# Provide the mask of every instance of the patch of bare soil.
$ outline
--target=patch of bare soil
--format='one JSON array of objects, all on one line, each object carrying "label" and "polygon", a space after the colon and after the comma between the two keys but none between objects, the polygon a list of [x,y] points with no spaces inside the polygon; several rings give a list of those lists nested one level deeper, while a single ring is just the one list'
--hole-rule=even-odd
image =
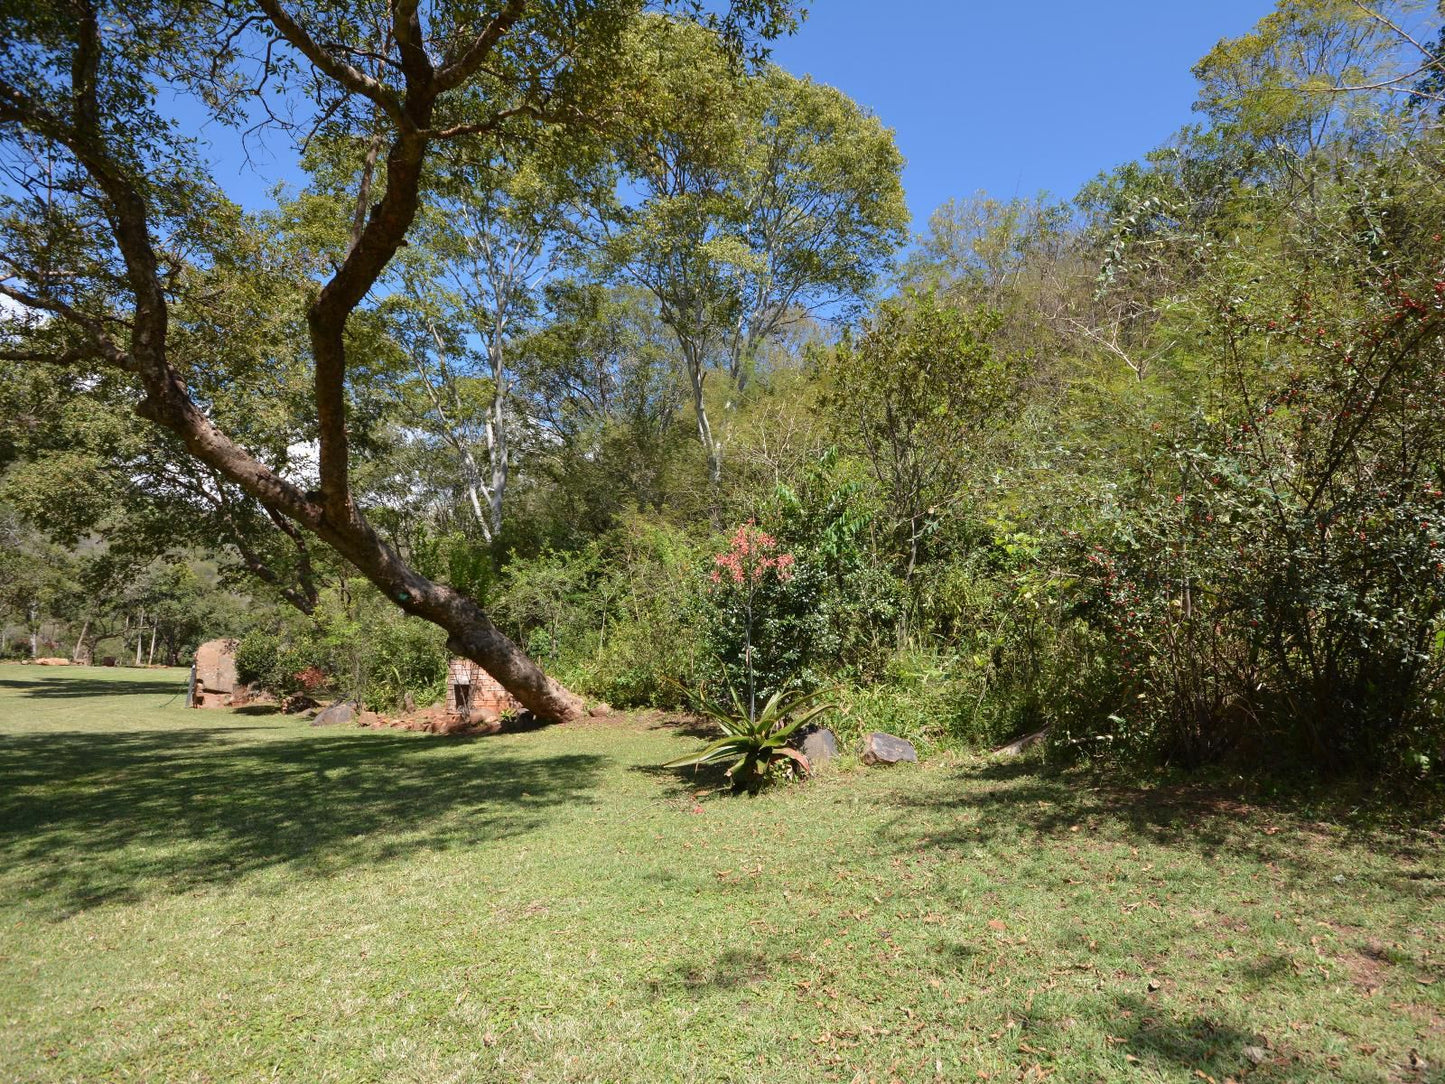
[{"label": "patch of bare soil", "polygon": [[1341,960],[1350,976],[1351,983],[1367,997],[1374,996],[1382,989],[1389,971],[1390,963],[1387,946],[1373,940],[1368,942],[1358,950],[1348,954]]},{"label": "patch of bare soil", "polygon": [[[530,713],[496,719],[474,714],[471,719],[450,713],[441,704],[412,712],[391,715],[369,711],[362,712],[358,719],[358,726],[373,729],[390,729],[449,736],[481,736],[524,732],[550,725],[536,720]],[[569,729],[611,729],[650,728],[666,717],[664,713],[647,711],[634,713],[615,712],[609,709],[597,714],[590,713],[565,725]]]}]

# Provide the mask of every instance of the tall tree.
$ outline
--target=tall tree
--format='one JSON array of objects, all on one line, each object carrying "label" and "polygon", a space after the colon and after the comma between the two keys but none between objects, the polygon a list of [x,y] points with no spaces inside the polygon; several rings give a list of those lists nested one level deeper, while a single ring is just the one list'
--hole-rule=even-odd
[{"label": "tall tree", "polygon": [[407,257],[402,261],[404,289],[396,309],[398,330],[415,367],[422,421],[456,453],[476,528],[488,544],[499,536],[513,463],[513,395],[518,378],[512,356],[515,343],[532,332],[545,300],[541,288],[567,261],[576,259],[574,222],[584,206],[595,206],[610,195],[611,173],[603,168],[605,147],[587,132],[546,129],[524,145],[504,147],[493,161],[476,161],[473,147],[458,148],[444,159]]},{"label": "tall tree", "polygon": [[[0,203],[1,294],[21,308],[6,315],[1,352],[11,360],[118,369],[134,380],[138,415],[176,435],[187,452],[289,524],[313,533],[356,567],[399,606],[446,629],[453,649],[483,664],[537,715],[564,721],[581,713],[581,700],[547,675],[497,629],[475,600],[417,573],[374,529],[352,493],[348,396],[354,316],[382,280],[414,223],[433,148],[456,140],[503,144],[540,125],[604,123],[629,108],[626,31],[643,9],[642,0],[511,0],[486,6],[313,4],[301,13],[276,0],[236,9],[183,0],[136,3],[58,2],[6,8],[0,16],[0,140],[11,185]],[[294,287],[304,299],[317,440],[316,487],[304,489],[219,427],[208,404],[192,395],[191,374],[227,360],[189,340],[180,311],[206,307],[199,290],[208,269],[236,258],[218,221],[233,220],[227,201],[175,119],[162,113],[160,87],[190,91],[224,120],[237,121],[248,93],[298,113],[314,108],[314,125],[353,135],[363,148],[350,241],[329,272]],[[724,37],[786,30],[791,17],[785,0],[742,0],[721,21]]]},{"label": "tall tree", "polygon": [[913,290],[882,302],[856,338],[850,336],[823,357],[823,371],[841,444],[856,448],[869,464],[888,505],[902,556],[904,579],[910,579],[919,564],[922,540],[966,493],[962,481],[972,443],[1005,403],[1010,390],[1007,361],[991,348],[990,338],[999,325],[996,312],[956,306],[933,290]]},{"label": "tall tree", "polygon": [[655,299],[638,287],[611,288],[593,283],[559,282],[548,288],[551,322],[520,346],[519,384],[529,435],[530,462],[557,487],[570,516],[603,529],[619,513],[635,507],[661,511],[669,491],[666,474],[675,454],[688,449],[685,427],[679,424],[687,393],[675,363],[675,345],[657,313]]},{"label": "tall tree", "polygon": [[708,374],[720,371],[730,393],[742,392],[765,344],[783,331],[817,313],[860,299],[903,240],[907,217],[900,179],[902,159],[887,128],[839,91],[771,68],[751,78],[738,72],[707,38],[686,27],[669,26],[657,37],[659,94],[669,105],[638,137],[626,158],[631,203],[621,208],[611,234],[611,254],[621,274],[651,291],[676,338],[691,392],[697,429],[714,485],[721,476],[722,441],[716,436],[705,393]]}]

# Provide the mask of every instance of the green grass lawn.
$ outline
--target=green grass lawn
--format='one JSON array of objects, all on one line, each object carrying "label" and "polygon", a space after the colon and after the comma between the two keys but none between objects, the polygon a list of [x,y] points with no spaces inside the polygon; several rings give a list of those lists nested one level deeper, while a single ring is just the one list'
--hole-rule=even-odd
[{"label": "green grass lawn", "polygon": [[186,711],[183,671],[56,670],[0,665],[0,1081],[574,1081],[1018,1081],[1445,1081],[1445,869],[1437,833],[1312,812],[1304,799],[1272,803],[1223,786],[1138,785],[961,757],[890,770],[845,766],[753,799],[694,794],[688,779],[651,767],[700,743],[675,727],[627,719],[473,739],[312,727],[278,715]]}]

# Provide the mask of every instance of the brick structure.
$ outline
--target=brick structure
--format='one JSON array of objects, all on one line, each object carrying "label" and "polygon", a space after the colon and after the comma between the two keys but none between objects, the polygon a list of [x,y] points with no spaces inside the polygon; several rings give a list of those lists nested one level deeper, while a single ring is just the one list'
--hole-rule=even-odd
[{"label": "brick structure", "polygon": [[522,711],[522,706],[495,678],[479,665],[467,659],[452,659],[449,665],[446,701],[448,714],[465,717],[475,710],[500,717]]}]

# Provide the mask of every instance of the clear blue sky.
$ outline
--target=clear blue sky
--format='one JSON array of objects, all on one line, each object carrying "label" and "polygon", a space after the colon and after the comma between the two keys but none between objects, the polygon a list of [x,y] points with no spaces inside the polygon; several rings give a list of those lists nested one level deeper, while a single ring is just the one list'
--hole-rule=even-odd
[{"label": "clear blue sky", "polygon": [[1220,38],[1242,35],[1274,7],[1273,0],[1038,0],[1027,3],[986,0],[811,0],[812,13],[798,35],[775,46],[773,59],[789,70],[835,86],[874,111],[893,129],[908,163],[905,182],[916,230],[922,229],[930,211],[949,198],[985,189],[995,196],[1029,195],[1044,190],[1066,198],[1097,173],[1138,157],[1193,120],[1194,82],[1189,70]]},{"label": "clear blue sky", "polygon": [[[836,86],[878,114],[894,131],[908,163],[904,180],[917,232],[940,203],[984,189],[996,196],[1028,195],[1045,190],[1066,198],[1096,174],[1144,154],[1194,118],[1192,65],[1222,37],[1244,34],[1274,6],[1273,0],[1037,0],[1025,4],[980,0],[808,0],[813,12],[798,34],[775,44],[773,58],[790,70]],[[233,133],[212,129],[202,133],[232,196],[251,208],[269,205],[268,188],[277,180],[296,181],[294,159],[276,140],[274,157],[259,145],[255,170],[244,166]]]}]

